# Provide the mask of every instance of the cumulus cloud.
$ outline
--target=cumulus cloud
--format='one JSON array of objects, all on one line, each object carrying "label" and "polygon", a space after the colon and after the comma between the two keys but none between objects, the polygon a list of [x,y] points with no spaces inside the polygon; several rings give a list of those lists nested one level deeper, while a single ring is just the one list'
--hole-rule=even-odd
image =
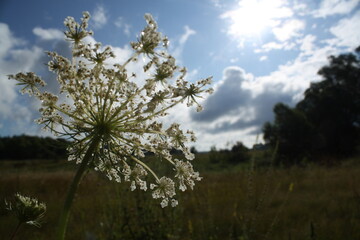
[{"label": "cumulus cloud", "polygon": [[31,131],[31,128],[24,127],[29,123],[33,123],[33,114],[31,106],[29,107],[29,102],[25,102],[19,101],[15,82],[8,80],[7,75],[22,71],[31,71],[39,60],[43,52],[41,48],[35,46],[28,49],[24,44],[25,41],[15,37],[11,32],[7,24],[0,23],[0,45],[2,46],[0,52],[0,122],[1,126],[0,131],[1,135],[14,134],[19,134],[26,130]]},{"label": "cumulus cloud", "polygon": [[98,5],[94,11],[92,15],[92,16],[91,20],[94,26],[94,28],[98,29],[102,27],[107,23],[107,19],[106,12],[103,6],[102,5]]},{"label": "cumulus cloud", "polygon": [[[20,96],[19,92],[19,86],[15,86],[15,81],[9,81],[7,75],[22,72],[34,72],[40,76],[47,84],[45,90],[56,94],[60,90],[54,73],[48,71],[46,64],[49,60],[48,56],[44,53],[46,45],[46,50],[52,50],[63,56],[69,58],[71,55],[70,42],[63,40],[59,40],[60,36],[55,35],[57,31],[48,31],[49,29],[38,28],[32,33],[40,39],[48,41],[39,41],[34,45],[25,44],[23,40],[15,37],[11,32],[7,24],[0,23],[0,57],[0,127],[0,135],[26,134],[37,135],[45,135],[49,134],[41,131],[40,127],[33,121],[39,117],[38,109],[40,104],[36,99],[25,96]],[[122,63],[126,61],[132,53],[130,47],[127,46],[123,47],[112,47],[116,56],[116,58],[110,60],[107,64]],[[136,63],[131,62],[128,66],[129,73],[133,72],[143,80],[148,77],[142,70],[143,61],[139,61]],[[87,43],[94,43],[95,39],[92,36],[85,39]],[[61,94],[59,99],[66,99]],[[48,49],[50,41],[52,49]],[[39,34],[45,32],[45,34]]]},{"label": "cumulus cloud", "polygon": [[360,11],[359,9],[352,17],[348,18],[341,19],[336,25],[330,28],[330,32],[336,37],[336,45],[341,46],[343,46],[353,48],[359,46],[360,42],[360,31],[355,30],[359,28],[360,24]]},{"label": "cumulus cloud", "polygon": [[245,81],[246,78],[251,76],[247,76],[244,70],[238,67],[229,67],[224,70],[223,75],[223,79],[215,86],[215,90],[213,94],[208,97],[204,104],[204,111],[192,115],[192,119],[196,121],[203,122],[210,122],[215,120],[223,116],[228,115],[233,115],[238,113],[238,107],[244,105],[248,100],[251,96],[250,91],[243,89],[241,84]]},{"label": "cumulus cloud", "polygon": [[[283,20],[282,23],[272,29],[274,36],[277,41],[273,41],[262,44],[260,47],[254,50],[255,53],[266,53],[275,50],[292,50],[298,46],[299,41],[303,35],[305,27],[305,22],[297,19],[291,18],[293,19]],[[259,60],[265,60],[263,58]]]},{"label": "cumulus cloud", "polygon": [[316,17],[322,17],[322,18],[333,15],[338,14],[347,14],[351,12],[353,10],[359,5],[359,1],[357,0],[323,0],[317,10],[313,12],[313,16]]},{"label": "cumulus cloud", "polygon": [[206,123],[209,127],[208,131],[214,133],[218,133],[226,131],[239,130],[245,130],[250,127],[254,129],[259,128],[266,121],[271,120],[272,114],[272,108],[274,104],[280,101],[288,103],[292,103],[293,91],[289,90],[285,90],[286,83],[278,81],[276,82],[271,79],[255,79],[251,74],[247,74],[241,67],[227,67],[223,73],[223,78],[215,87],[214,94],[208,97],[204,103],[204,111],[199,113],[192,113],[191,117],[193,121],[201,123]]},{"label": "cumulus cloud", "polygon": [[41,40],[47,40],[45,41],[54,40],[60,40],[64,38],[64,33],[61,31],[57,29],[52,28],[46,29],[39,27],[37,27],[33,29],[33,33]]},{"label": "cumulus cloud", "polygon": [[240,67],[228,67],[224,69],[223,77],[214,87],[216,91],[203,102],[204,107],[204,111],[199,113],[191,112],[190,115],[191,122],[199,134],[202,142],[208,149],[211,145],[220,144],[219,139],[222,136],[226,139],[233,141],[239,140],[245,142],[250,148],[256,139],[256,135],[261,134],[261,128],[266,121],[273,121],[273,107],[276,103],[281,102],[293,106],[302,99],[304,90],[309,87],[311,82],[320,80],[320,76],[316,74],[320,68],[327,64],[329,55],[335,55],[339,53],[338,49],[329,45],[325,46],[319,45],[316,41],[316,37],[309,34],[299,40],[300,47],[298,56],[293,60],[285,64],[279,66],[275,71],[263,76],[253,76]]},{"label": "cumulus cloud", "polygon": [[3,58],[4,56],[8,51],[11,48],[15,45],[18,45],[21,40],[13,37],[7,24],[3,23],[0,23],[0,46],[1,44],[0,53],[0,57]]}]

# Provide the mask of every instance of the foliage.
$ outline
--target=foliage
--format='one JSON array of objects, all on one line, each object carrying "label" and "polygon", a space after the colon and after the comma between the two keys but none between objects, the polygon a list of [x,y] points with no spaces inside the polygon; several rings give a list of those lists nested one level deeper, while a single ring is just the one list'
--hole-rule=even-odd
[{"label": "foliage", "polygon": [[232,164],[237,164],[246,162],[250,159],[249,150],[242,142],[237,142],[231,147],[230,151],[229,149],[223,149],[217,150],[215,146],[212,146],[209,153],[209,157],[210,163],[215,164],[225,165]]},{"label": "foliage", "polygon": [[318,74],[322,76],[323,80],[312,84],[304,93],[304,99],[299,102],[293,109],[281,103],[274,106],[275,119],[273,123],[265,123],[263,127],[264,137],[265,141],[274,146],[278,141],[279,145],[277,161],[286,164],[300,163],[303,159],[314,158],[325,155],[330,155],[339,157],[348,156],[354,153],[359,142],[360,131],[360,47],[353,53],[343,54],[329,57],[330,64],[323,67],[319,70]]},{"label": "foliage", "polygon": [[[251,230],[252,240],[263,239],[270,229],[267,240],[303,240],[315,235],[319,239],[360,239],[360,190],[358,186],[360,179],[359,156],[350,162],[346,161],[336,167],[308,166],[304,168],[295,166],[287,169],[275,168],[269,176],[266,169],[256,169],[250,174],[247,169],[234,171],[210,172],[202,171],[204,178],[197,186],[196,191],[189,191],[179,195],[180,205],[175,208],[160,208],[157,201],[149,198],[150,192],[137,191],[130,194],[129,184],[119,184],[107,181],[106,177],[93,171],[84,177],[69,221],[69,240],[86,239],[111,240],[158,239],[190,239],[194,240],[213,239],[246,239],[244,235]],[[40,229],[23,226],[16,239],[39,240],[49,240],[56,239],[54,235],[60,209],[59,200],[66,192],[66,186],[71,182],[72,174],[68,171],[64,171],[58,163],[43,161],[44,165],[53,164],[58,170],[49,172],[38,163],[39,169],[33,170],[31,162],[23,162],[27,165],[15,172],[8,164],[14,165],[15,162],[0,162],[0,199],[9,199],[16,192],[34,195],[47,203],[46,220]],[[16,222],[15,218],[0,214],[0,236],[7,239]],[[294,190],[289,194],[289,186],[293,182]],[[276,224],[271,226],[276,217]],[[285,205],[282,204],[289,195]],[[264,189],[269,189],[264,193]]]},{"label": "foliage", "polygon": [[22,136],[4,137],[0,137],[0,153],[1,151],[0,160],[15,160],[38,159],[66,159],[67,155],[67,151],[66,150],[70,143],[66,140],[61,138],[54,139],[49,137],[43,137],[20,135]]}]

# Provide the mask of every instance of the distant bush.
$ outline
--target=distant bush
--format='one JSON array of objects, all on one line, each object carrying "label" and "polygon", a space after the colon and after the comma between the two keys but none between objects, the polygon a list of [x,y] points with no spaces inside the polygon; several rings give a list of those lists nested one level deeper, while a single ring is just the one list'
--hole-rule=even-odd
[{"label": "distant bush", "polygon": [[242,142],[238,142],[232,146],[230,150],[228,149],[223,149],[217,150],[215,146],[211,147],[211,149],[209,153],[209,159],[211,163],[216,164],[236,164],[248,161],[250,158],[249,150]]},{"label": "distant bush", "polygon": [[22,135],[21,136],[5,137],[0,137],[0,160],[15,160],[38,159],[62,159],[66,158],[67,154],[67,150],[66,149],[69,143],[67,140],[59,138],[55,139],[48,137],[42,137]]}]

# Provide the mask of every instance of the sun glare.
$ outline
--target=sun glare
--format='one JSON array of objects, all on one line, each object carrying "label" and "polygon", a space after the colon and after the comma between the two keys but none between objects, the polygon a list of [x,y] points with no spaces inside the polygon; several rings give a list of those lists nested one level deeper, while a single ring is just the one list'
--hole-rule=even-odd
[{"label": "sun glare", "polygon": [[239,8],[228,12],[223,15],[223,18],[230,18],[231,22],[230,31],[229,31],[232,35],[239,36],[248,37],[252,37],[261,35],[263,31],[267,28],[274,27],[279,24],[279,18],[290,17],[292,14],[292,10],[284,6],[285,5],[284,1],[278,0],[244,0],[239,2]]}]

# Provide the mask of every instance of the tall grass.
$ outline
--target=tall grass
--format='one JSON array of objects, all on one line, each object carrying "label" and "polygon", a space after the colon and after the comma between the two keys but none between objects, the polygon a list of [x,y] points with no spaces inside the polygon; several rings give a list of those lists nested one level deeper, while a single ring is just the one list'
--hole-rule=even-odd
[{"label": "tall grass", "polygon": [[[147,192],[137,192],[129,194],[126,184],[109,184],[108,180],[93,172],[89,173],[81,183],[70,221],[68,232],[69,239],[187,239],[300,239],[360,239],[360,165],[346,164],[338,167],[328,168],[316,166],[305,168],[275,169],[269,174],[265,168],[252,171],[238,170],[217,172],[213,171],[203,174],[204,179],[196,186],[196,191],[185,193],[177,197],[180,203],[178,207],[162,209],[155,200],[151,202]],[[24,227],[17,237],[21,239],[31,239],[49,240],[54,239],[56,225],[67,188],[73,174],[67,170],[67,165],[56,169],[57,163],[38,165],[39,167],[24,166],[15,170],[12,163],[1,163],[0,186],[0,199],[8,198],[17,192],[36,197],[48,205],[46,221],[41,229],[36,229]],[[17,220],[2,210],[0,220],[0,239],[7,239]],[[289,183],[294,183],[294,190],[289,192]]]}]

